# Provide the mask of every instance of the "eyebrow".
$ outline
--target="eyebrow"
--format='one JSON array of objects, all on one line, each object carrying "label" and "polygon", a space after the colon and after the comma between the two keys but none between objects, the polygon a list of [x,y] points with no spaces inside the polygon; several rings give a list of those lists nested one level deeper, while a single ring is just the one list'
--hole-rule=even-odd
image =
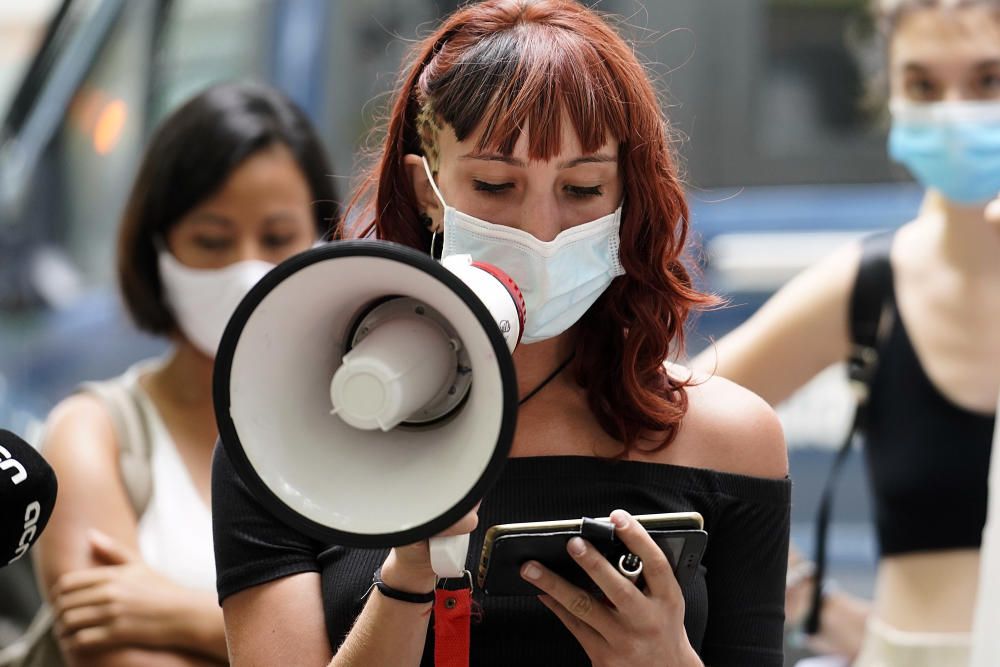
[{"label": "eyebrow", "polygon": [[212,213],[202,212],[193,215],[190,219],[192,223],[205,223],[227,227],[231,225],[231,221],[227,218]]},{"label": "eyebrow", "polygon": [[[582,164],[603,163],[608,163],[617,162],[617,156],[601,153],[582,156],[558,163],[556,168],[561,169],[571,168]],[[460,159],[478,160],[494,162],[500,162],[512,166],[522,168],[528,166],[525,161],[502,154],[480,153],[470,153],[460,156]]]},{"label": "eyebrow", "polygon": [[289,210],[280,210],[268,214],[263,220],[264,225],[271,225],[287,223],[293,223],[297,222],[297,217],[293,211]]},{"label": "eyebrow", "polygon": [[[902,69],[907,72],[924,73],[933,69],[934,68],[919,62],[908,62],[903,64]],[[975,63],[971,68],[979,70],[1000,66],[1000,59],[993,58]]]}]

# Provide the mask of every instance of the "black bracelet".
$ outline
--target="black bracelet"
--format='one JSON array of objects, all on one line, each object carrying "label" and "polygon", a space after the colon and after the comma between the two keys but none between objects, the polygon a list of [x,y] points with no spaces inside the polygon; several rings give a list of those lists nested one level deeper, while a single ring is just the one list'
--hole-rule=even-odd
[{"label": "black bracelet", "polygon": [[386,584],[381,577],[381,567],[378,567],[373,574],[373,584],[384,597],[404,602],[415,603],[430,603],[435,601],[435,593],[433,590],[426,593],[413,593],[401,591]]}]

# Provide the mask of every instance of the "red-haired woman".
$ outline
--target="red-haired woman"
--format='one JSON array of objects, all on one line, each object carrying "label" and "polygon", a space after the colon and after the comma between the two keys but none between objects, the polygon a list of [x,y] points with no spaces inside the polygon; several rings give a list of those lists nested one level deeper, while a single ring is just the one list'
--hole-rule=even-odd
[{"label": "red-haired woman", "polygon": [[[788,542],[790,486],[781,428],[772,410],[754,395],[722,379],[692,382],[687,371],[664,362],[681,344],[686,314],[709,300],[694,290],[682,262],[687,213],[658,100],[631,47],[597,15],[572,0],[494,0],[460,9],[418,46],[391,113],[381,161],[356,201],[368,203],[366,224],[355,232],[430,252],[435,232],[443,234],[443,254],[467,253],[508,270],[525,292],[529,316],[524,341],[514,356],[521,396],[531,396],[520,409],[511,459],[478,511],[453,529],[473,532],[469,563],[475,562],[487,526],[502,523],[612,514],[621,540],[644,561],[647,587],[639,590],[583,540],[570,540],[567,550],[605,593],[606,605],[530,560],[520,573],[546,595],[523,598],[476,596],[483,614],[472,627],[471,662],[476,665],[782,665],[783,589]],[[422,595],[436,586],[425,543],[389,550],[351,550],[317,543],[270,516],[239,482],[221,447],[216,453],[213,494],[219,587],[233,665],[432,665],[431,604],[369,592],[376,567],[389,590]],[[700,572],[682,592],[665,557],[631,514],[692,510],[703,514],[709,541]]]}]

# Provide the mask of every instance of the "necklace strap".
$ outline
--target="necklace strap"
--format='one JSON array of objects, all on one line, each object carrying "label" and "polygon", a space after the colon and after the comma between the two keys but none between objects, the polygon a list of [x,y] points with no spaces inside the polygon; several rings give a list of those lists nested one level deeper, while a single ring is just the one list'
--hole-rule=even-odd
[{"label": "necklace strap", "polygon": [[575,350],[548,376],[537,386],[533,389],[525,396],[519,400],[519,406],[522,405],[532,398],[544,388],[553,380],[565,370],[573,360],[575,356]]}]

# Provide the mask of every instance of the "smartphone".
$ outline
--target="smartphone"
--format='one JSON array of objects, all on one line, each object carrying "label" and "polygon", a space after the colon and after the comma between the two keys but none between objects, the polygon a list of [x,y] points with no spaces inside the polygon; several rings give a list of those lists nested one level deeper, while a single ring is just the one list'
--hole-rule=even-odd
[{"label": "smartphone", "polygon": [[[538,595],[541,591],[521,577],[520,568],[527,560],[536,560],[572,583],[596,594],[601,593],[585,571],[577,565],[565,548],[568,540],[581,534],[584,519],[504,524],[490,527],[486,534],[478,570],[478,585],[486,593],[492,595]],[[643,526],[664,552],[671,564],[679,583],[683,586],[697,571],[707,542],[702,516],[696,512],[638,515],[633,518]],[[607,540],[589,540],[617,569],[627,562],[629,551],[620,539]],[[634,581],[642,587],[643,581],[641,574]],[[595,520],[610,524],[610,517]]]}]

